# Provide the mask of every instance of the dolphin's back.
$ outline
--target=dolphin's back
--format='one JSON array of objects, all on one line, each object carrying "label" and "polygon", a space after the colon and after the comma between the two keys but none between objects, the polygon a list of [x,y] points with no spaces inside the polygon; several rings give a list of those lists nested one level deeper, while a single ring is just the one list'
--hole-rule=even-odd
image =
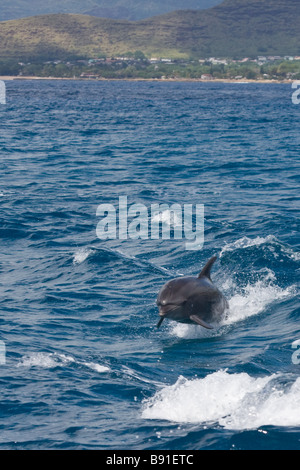
[{"label": "dolphin's back", "polygon": [[213,322],[219,319],[221,312],[222,314],[227,305],[227,302],[223,295],[215,285],[207,278],[203,277],[198,279],[198,288],[195,292],[189,299],[189,301],[192,305],[192,315],[201,315],[201,318],[207,322]]}]

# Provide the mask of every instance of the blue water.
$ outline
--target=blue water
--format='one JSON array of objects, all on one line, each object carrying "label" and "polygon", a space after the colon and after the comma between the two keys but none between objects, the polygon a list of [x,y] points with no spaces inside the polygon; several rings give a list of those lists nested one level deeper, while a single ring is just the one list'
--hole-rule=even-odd
[{"label": "blue water", "polygon": [[[0,449],[300,449],[300,365],[296,341],[300,340],[299,303],[299,128],[300,106],[291,104],[292,87],[285,84],[243,84],[148,82],[47,81],[7,81],[7,105],[0,105],[1,129],[0,134],[1,168],[0,179],[1,255],[0,338],[2,347],[0,413]],[[96,234],[98,204],[108,203],[117,207],[120,196],[127,196],[129,204],[205,204],[205,246],[200,250],[186,250],[185,240],[115,239],[100,240]],[[166,321],[157,331],[158,312],[155,303],[157,292],[167,280],[180,275],[197,275],[207,260],[216,253],[218,257],[211,276],[229,300],[230,314],[213,330]]]}]

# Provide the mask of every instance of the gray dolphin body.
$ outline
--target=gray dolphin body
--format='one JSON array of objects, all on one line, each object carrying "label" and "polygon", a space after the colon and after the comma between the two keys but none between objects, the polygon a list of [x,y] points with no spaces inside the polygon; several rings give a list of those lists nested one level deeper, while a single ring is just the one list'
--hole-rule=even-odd
[{"label": "gray dolphin body", "polygon": [[192,323],[200,325],[205,328],[211,329],[214,327],[210,324],[220,320],[228,307],[228,303],[223,295],[212,282],[210,275],[211,267],[218,257],[214,256],[206,264],[198,276],[199,277],[185,277],[173,279],[167,282],[161,289],[157,298],[157,303],[159,310],[160,319],[157,325],[158,329],[165,317],[182,323]]}]

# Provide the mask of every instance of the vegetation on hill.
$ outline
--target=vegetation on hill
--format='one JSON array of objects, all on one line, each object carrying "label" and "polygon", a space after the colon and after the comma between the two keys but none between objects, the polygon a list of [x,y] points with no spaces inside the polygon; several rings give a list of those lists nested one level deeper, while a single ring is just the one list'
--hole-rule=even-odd
[{"label": "vegetation on hill", "polygon": [[205,80],[224,79],[287,80],[300,80],[300,60],[291,60],[275,59],[263,62],[258,60],[245,62],[229,61],[225,63],[214,63],[210,61],[182,60],[149,62],[140,50],[133,53],[128,53],[126,58],[115,59],[83,60],[77,60],[64,62],[60,61],[48,61],[44,63],[19,63],[15,60],[6,60],[0,61],[0,75],[27,76],[58,78],[103,79],[199,79]]},{"label": "vegetation on hill", "polygon": [[63,14],[45,15],[4,22],[0,23],[0,58],[13,58],[21,61],[28,60],[40,61],[51,60],[65,60],[75,58],[94,58],[104,56],[120,56],[129,51],[141,50],[147,57],[153,56],[174,58],[229,57],[233,58],[254,57],[261,55],[300,55],[300,0],[225,0],[222,4],[206,10],[200,11],[183,10],[135,22],[99,18],[83,15]]},{"label": "vegetation on hill", "polygon": [[52,0],[47,2],[39,0],[1,0],[0,17],[0,21],[4,21],[12,19],[17,19],[37,15],[61,13],[86,14],[100,17],[117,19],[138,20],[157,15],[184,8],[189,9],[205,9],[219,4],[223,0],[150,0],[84,0]]}]

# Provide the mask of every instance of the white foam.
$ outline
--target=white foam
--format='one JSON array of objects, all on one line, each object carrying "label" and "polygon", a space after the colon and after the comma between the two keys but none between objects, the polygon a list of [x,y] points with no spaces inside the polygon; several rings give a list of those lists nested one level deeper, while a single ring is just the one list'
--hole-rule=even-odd
[{"label": "white foam", "polygon": [[245,236],[231,243],[226,243],[224,247],[222,249],[220,253],[220,259],[224,254],[225,252],[229,252],[234,251],[237,249],[242,249],[247,248],[253,246],[258,246],[267,243],[273,243],[277,241],[276,237],[272,235],[268,235],[267,237],[261,237],[257,236],[256,238],[252,239],[248,237]]},{"label": "white foam", "polygon": [[171,335],[179,338],[188,339],[198,339],[216,336],[220,334],[218,326],[217,328],[211,330],[207,329],[195,324],[187,324],[172,322],[170,322],[170,326],[169,331]]},{"label": "white foam", "polygon": [[294,290],[293,286],[283,289],[272,282],[268,282],[268,275],[264,280],[260,280],[254,283],[255,284],[248,283],[246,287],[242,288],[240,292],[233,295],[229,300],[229,313],[222,323],[223,324],[230,324],[261,313],[266,309],[266,307],[274,302],[281,300],[288,297],[293,294]]},{"label": "white foam", "polygon": [[81,248],[74,254],[73,259],[73,264],[80,264],[85,261],[88,257],[93,251],[92,249],[88,248]]},{"label": "white foam", "polygon": [[264,244],[268,245],[268,249],[272,252],[274,257],[277,258],[278,256],[274,249],[274,245],[280,246],[282,252],[288,257],[297,261],[300,260],[300,252],[294,252],[292,249],[281,244],[277,238],[273,235],[269,235],[265,237],[258,236],[252,239],[246,236],[239,239],[234,242],[225,244],[220,253],[220,258],[227,252],[232,252],[239,249],[243,249],[254,246],[259,246]]},{"label": "white foam", "polygon": [[96,371],[96,372],[101,373],[110,371],[110,368],[106,366],[103,366],[99,364],[91,362],[86,362],[82,364],[89,368]]},{"label": "white foam", "polygon": [[[213,325],[216,329],[212,330],[207,330],[197,325],[175,323],[175,322],[170,323],[170,334],[180,338],[191,339],[210,337],[219,335],[222,331],[222,327],[244,320],[249,317],[262,313],[267,307],[273,303],[297,294],[297,290],[295,286],[290,286],[286,288],[282,288],[275,284],[276,278],[272,270],[266,269],[261,275],[261,279],[253,283],[248,283],[245,287],[239,288],[233,280],[229,278],[224,282],[220,289],[224,292],[229,304],[229,309],[225,314],[223,319],[220,323]],[[237,290],[239,291],[230,296],[226,292]]]},{"label": "white foam", "polygon": [[67,356],[63,354],[51,353],[44,353],[40,352],[38,353],[34,353],[23,357],[17,365],[18,368],[22,366],[27,367],[31,367],[36,366],[44,368],[53,368],[67,363],[74,362],[74,360],[71,356]]},{"label": "white foam", "polygon": [[210,425],[214,424],[222,426],[228,429],[253,429],[265,425],[292,426],[300,426],[300,379],[296,380],[292,386],[286,390],[284,386],[276,384],[277,375],[255,378],[245,373],[230,374],[226,371],[222,370],[209,375],[202,379],[188,380],[180,376],[174,385],[165,387],[159,391],[151,398],[144,401],[144,408],[141,416],[146,419],[153,419],[166,420],[179,423],[195,423],[205,425]]},{"label": "white foam", "polygon": [[68,355],[57,353],[47,353],[40,352],[36,353],[33,353],[27,356],[23,356],[17,365],[17,367],[33,367],[50,368],[61,367],[73,363],[83,366],[96,371],[96,372],[101,373],[109,371],[110,369],[109,367],[100,365],[100,364],[92,362],[85,362],[76,360],[72,357]]}]

